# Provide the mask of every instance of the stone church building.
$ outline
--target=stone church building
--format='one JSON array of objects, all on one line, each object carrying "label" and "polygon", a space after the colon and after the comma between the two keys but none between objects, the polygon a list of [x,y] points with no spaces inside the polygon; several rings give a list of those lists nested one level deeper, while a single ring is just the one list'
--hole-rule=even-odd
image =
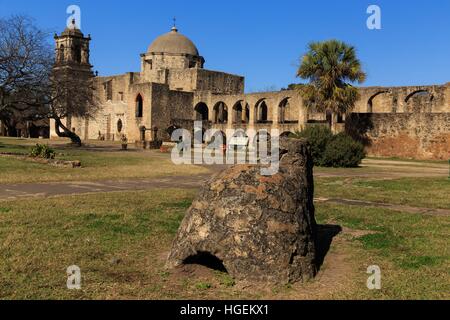
[{"label": "stone church building", "polygon": [[[95,92],[102,106],[95,119],[70,119],[69,126],[84,140],[119,140],[124,134],[130,142],[145,145],[156,139],[170,142],[170,133],[177,128],[191,128],[195,119],[203,121],[204,129],[213,128],[223,131],[233,128],[263,130],[278,129],[283,135],[303,129],[307,126],[330,122],[329,116],[307,110],[296,90],[285,90],[274,92],[244,93],[244,77],[205,69],[205,60],[193,42],[174,27],[169,32],[155,39],[146,52],[140,55],[141,63],[141,72],[131,72],[121,75],[106,77],[95,76]],[[335,119],[335,131],[346,131],[366,143],[370,154],[381,156],[392,156],[445,159],[450,158],[450,83],[443,85],[404,87],[374,87],[360,88],[361,97],[352,114]],[[77,29],[66,29],[60,36],[56,36],[56,66],[69,62],[88,72],[92,70],[89,60],[89,46],[90,36],[86,37]],[[50,136],[56,137],[53,123]]]}]

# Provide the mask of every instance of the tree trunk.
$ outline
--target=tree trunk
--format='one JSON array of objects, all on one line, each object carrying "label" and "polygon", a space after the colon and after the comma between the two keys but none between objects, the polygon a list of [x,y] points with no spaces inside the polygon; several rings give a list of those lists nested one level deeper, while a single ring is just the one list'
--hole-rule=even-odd
[{"label": "tree trunk", "polygon": [[[54,117],[55,123],[55,130],[58,137],[69,138],[70,138],[73,145],[80,147],[82,145],[80,137],[75,133],[70,130],[64,125],[63,124],[60,118],[56,117]],[[63,130],[61,133],[61,129]]]}]

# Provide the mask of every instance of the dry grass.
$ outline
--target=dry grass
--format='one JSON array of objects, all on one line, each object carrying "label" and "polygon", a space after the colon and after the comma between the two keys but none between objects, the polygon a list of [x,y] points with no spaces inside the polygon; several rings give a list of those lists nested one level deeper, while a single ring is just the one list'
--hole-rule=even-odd
[{"label": "dry grass", "polygon": [[316,192],[316,196],[320,197],[346,199],[364,200],[385,203],[414,206],[416,207],[433,208],[450,209],[450,179],[446,177],[438,178],[413,178],[391,179],[386,180],[380,179],[359,178],[346,177],[348,178],[315,178]]},{"label": "dry grass", "polygon": [[[172,163],[169,155],[154,151],[144,151],[133,150],[126,152],[121,151],[119,146],[111,146],[96,142],[96,146],[79,149],[69,147],[59,142],[52,146],[58,153],[57,158],[65,160],[80,160],[83,168],[57,168],[47,165],[34,163],[10,158],[0,157],[0,184],[13,183],[33,183],[67,181],[84,181],[130,179],[180,175],[181,176],[199,174],[209,172],[204,167],[184,165],[177,166]],[[5,138],[0,138],[0,152],[17,152],[26,154],[34,143],[39,142],[38,140],[25,140]]]},{"label": "dry grass", "polygon": [[[448,298],[449,270],[448,234],[450,218],[415,215],[384,210],[319,204],[317,214],[319,223],[341,225],[347,229],[335,239],[319,276],[311,283],[288,286],[260,286],[253,284],[235,283],[228,275],[200,268],[166,272],[164,263],[180,221],[195,195],[195,190],[168,190],[60,197],[48,199],[4,202],[0,206],[0,298],[9,299],[233,299],[347,299],[354,298],[371,299],[376,298],[411,299]],[[365,287],[367,265],[378,264],[383,272],[383,290],[374,292]],[[82,270],[82,291],[71,291],[66,288],[66,268],[77,264]]]}]

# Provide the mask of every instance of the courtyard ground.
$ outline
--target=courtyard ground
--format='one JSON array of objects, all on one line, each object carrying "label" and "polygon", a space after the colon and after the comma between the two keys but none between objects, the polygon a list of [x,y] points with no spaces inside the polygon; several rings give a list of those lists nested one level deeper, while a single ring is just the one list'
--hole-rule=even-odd
[{"label": "courtyard ground", "polygon": [[[145,152],[134,150],[124,154],[118,145],[95,143],[92,147],[74,151],[59,143],[56,150],[70,160],[82,160],[82,169],[62,169],[0,157],[0,279],[0,298],[7,299],[215,299],[419,299],[450,299],[450,253],[448,248],[450,233],[450,184],[447,162],[422,162],[393,159],[367,159],[361,169],[315,169],[317,219],[320,225],[321,251],[324,257],[318,277],[309,283],[284,286],[262,286],[250,283],[236,283],[226,274],[199,266],[189,266],[173,271],[164,270],[164,265],[171,243],[185,212],[205,179],[222,168],[184,167],[173,166],[168,156],[157,152]],[[74,264],[80,266],[82,273],[82,291],[69,291],[66,287],[66,268]],[[371,291],[366,288],[367,268],[371,265],[379,265],[382,271],[382,291]],[[24,152],[36,141],[8,139],[0,139],[0,150]],[[139,174],[127,172],[140,169]]]}]

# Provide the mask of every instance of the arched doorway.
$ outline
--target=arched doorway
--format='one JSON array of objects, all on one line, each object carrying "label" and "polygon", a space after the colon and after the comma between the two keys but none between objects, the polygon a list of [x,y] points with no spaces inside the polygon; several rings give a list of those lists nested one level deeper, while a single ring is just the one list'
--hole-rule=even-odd
[{"label": "arched doorway", "polygon": [[207,105],[205,103],[201,102],[197,104],[194,109],[195,109],[195,120],[200,121],[208,121],[209,119],[209,109]]}]

